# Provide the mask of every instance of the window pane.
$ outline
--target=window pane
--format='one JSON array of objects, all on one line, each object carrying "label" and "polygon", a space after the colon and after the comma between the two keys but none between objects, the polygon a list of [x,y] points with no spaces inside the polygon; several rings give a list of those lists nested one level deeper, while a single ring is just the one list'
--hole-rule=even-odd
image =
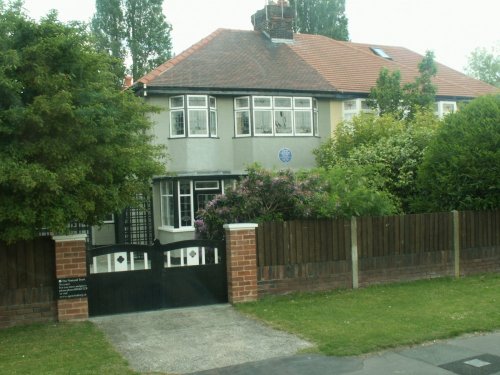
[{"label": "window pane", "polygon": [[162,181],[160,185],[161,191],[161,202],[162,226],[174,226],[174,215],[173,192],[173,181]]},{"label": "window pane", "polygon": [[219,181],[213,180],[215,181],[196,181],[195,184],[195,189],[198,190],[217,189],[219,189]]},{"label": "window pane", "polygon": [[215,111],[210,111],[210,135],[213,137],[217,137],[217,116]]},{"label": "window pane", "polygon": [[284,97],[275,97],[274,100],[274,104],[275,108],[291,108],[292,106],[292,98]]},{"label": "window pane", "polygon": [[294,104],[295,108],[311,108],[312,104],[311,103],[311,98],[295,98],[294,100]]},{"label": "window pane", "polygon": [[209,97],[210,107],[211,108],[216,108],[216,98],[214,97]]},{"label": "window pane", "polygon": [[296,112],[295,113],[295,124],[296,134],[312,134],[312,115],[310,111],[298,111]]},{"label": "window pane", "polygon": [[191,195],[191,182],[188,180],[180,180],[179,183],[179,199],[180,221],[180,227],[192,226],[192,218]]},{"label": "window pane", "polygon": [[191,207],[191,197],[189,196],[181,196],[180,199],[180,225],[181,227],[192,226]]},{"label": "window pane", "polygon": [[207,112],[206,110],[189,110],[188,114],[189,118],[189,135],[208,135]]},{"label": "window pane", "polygon": [[179,182],[179,193],[182,195],[188,195],[192,192],[191,191],[190,181],[184,180],[180,181]]},{"label": "window pane", "polygon": [[443,103],[442,110],[443,114],[446,114],[451,113],[455,111],[455,107],[454,103]]},{"label": "window pane", "polygon": [[170,98],[170,107],[173,108],[183,108],[184,106],[184,97],[182,96],[178,96]]},{"label": "window pane", "polygon": [[211,194],[198,194],[197,197],[197,202],[196,211],[198,211],[205,208],[208,202],[209,202],[214,199],[217,194],[213,193],[209,193]]},{"label": "window pane", "polygon": [[355,111],[357,109],[356,100],[347,100],[349,101],[344,101],[343,106],[344,110],[353,111]]},{"label": "window pane", "polygon": [[165,226],[174,226],[174,217],[173,200],[173,196],[169,195],[165,195],[167,196],[162,196],[162,225]]},{"label": "window pane", "polygon": [[249,97],[241,97],[235,99],[235,108],[239,109],[240,108],[249,108]]},{"label": "window pane", "polygon": [[319,136],[318,123],[319,119],[318,116],[318,112],[316,111],[314,111],[313,116],[313,135],[317,136],[318,134]]},{"label": "window pane", "polygon": [[361,100],[361,109],[364,111],[371,111],[371,107],[368,104],[366,100]]},{"label": "window pane", "polygon": [[171,111],[171,136],[182,136],[185,134],[184,115],[184,111],[182,110],[178,110],[174,111]]},{"label": "window pane", "polygon": [[236,135],[250,135],[250,122],[249,111],[238,111],[240,112],[236,112]]},{"label": "window pane", "polygon": [[272,112],[270,111],[265,111],[259,110],[261,111],[254,111],[255,121],[255,134],[266,134],[271,135],[272,133]]},{"label": "window pane", "polygon": [[188,107],[207,107],[207,97],[205,96],[188,96]]},{"label": "window pane", "polygon": [[271,97],[254,97],[254,107],[259,108],[271,108]]},{"label": "window pane", "polygon": [[292,111],[275,111],[275,130],[277,134],[292,134],[293,132],[293,120]]}]

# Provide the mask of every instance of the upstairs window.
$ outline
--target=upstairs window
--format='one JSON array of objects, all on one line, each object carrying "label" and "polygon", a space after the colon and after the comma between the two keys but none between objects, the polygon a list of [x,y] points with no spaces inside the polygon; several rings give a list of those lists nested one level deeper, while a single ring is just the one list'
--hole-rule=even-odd
[{"label": "upstairs window", "polygon": [[457,106],[456,102],[450,101],[440,101],[435,103],[435,113],[439,118],[443,118],[445,116],[450,113],[456,112],[457,108]]},{"label": "upstairs window", "polygon": [[317,133],[317,105],[316,101],[309,97],[261,96],[250,97],[236,97],[234,102],[235,114],[235,133],[236,137],[250,136],[311,136]]},{"label": "upstairs window", "polygon": [[235,98],[234,102],[235,114],[235,134],[237,137],[246,136],[251,136],[250,125],[250,97],[241,97],[239,98]]},{"label": "upstairs window", "polygon": [[352,100],[347,100],[343,102],[343,121],[349,121],[355,116],[361,113],[372,113],[373,109],[369,107],[365,99],[350,99]]},{"label": "upstairs window", "polygon": [[216,98],[205,95],[188,95],[184,96],[176,96],[170,98],[170,138],[191,137],[217,137],[217,117]]}]

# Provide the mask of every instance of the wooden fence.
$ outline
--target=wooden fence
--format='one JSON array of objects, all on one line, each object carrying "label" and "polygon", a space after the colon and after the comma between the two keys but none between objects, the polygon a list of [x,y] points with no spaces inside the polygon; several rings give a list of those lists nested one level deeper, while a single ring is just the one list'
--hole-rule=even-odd
[{"label": "wooden fence", "polygon": [[382,282],[493,271],[500,271],[500,210],[495,211],[475,212],[470,211],[455,213],[450,212],[378,217],[361,217],[350,220],[305,220],[285,222],[273,222],[260,224],[257,230],[257,260],[262,294],[287,292],[293,289],[324,289],[330,286],[347,287],[357,286],[358,272],[360,285],[366,285],[375,282]]},{"label": "wooden fence", "polygon": [[50,237],[41,237],[32,241],[20,241],[10,246],[0,242],[0,328],[25,322],[27,323],[54,320],[56,312],[54,294],[56,280],[55,275],[55,254],[54,243]]}]

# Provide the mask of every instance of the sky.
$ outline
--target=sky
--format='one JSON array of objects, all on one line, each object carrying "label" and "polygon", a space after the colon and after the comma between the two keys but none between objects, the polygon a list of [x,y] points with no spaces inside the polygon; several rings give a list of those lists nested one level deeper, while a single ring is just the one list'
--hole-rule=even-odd
[{"label": "sky", "polygon": [[[435,52],[436,60],[459,71],[463,71],[470,53],[477,47],[490,49],[495,46],[500,47],[500,0],[476,0],[472,1],[456,0],[346,0],[346,15],[349,21],[348,29],[351,41],[371,44],[403,46],[421,54],[428,50]],[[252,30],[250,16],[265,5],[266,0],[164,0],[164,12],[173,29],[172,33],[173,53],[178,54],[219,28]],[[25,8],[31,18],[38,19],[43,16],[51,9],[56,9],[59,14],[59,19],[65,22],[72,20],[89,21],[95,10],[95,0],[25,0]]]}]

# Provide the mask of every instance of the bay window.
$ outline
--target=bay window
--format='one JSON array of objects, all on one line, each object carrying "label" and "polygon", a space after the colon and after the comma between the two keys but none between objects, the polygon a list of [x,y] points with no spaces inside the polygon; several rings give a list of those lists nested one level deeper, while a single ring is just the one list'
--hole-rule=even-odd
[{"label": "bay window", "polygon": [[170,138],[191,137],[217,137],[217,119],[216,98],[205,95],[181,95],[170,98]]},{"label": "bay window", "polygon": [[235,120],[235,137],[252,136],[308,136],[317,135],[317,101],[310,97],[262,96],[248,96],[235,98],[234,102]]}]

